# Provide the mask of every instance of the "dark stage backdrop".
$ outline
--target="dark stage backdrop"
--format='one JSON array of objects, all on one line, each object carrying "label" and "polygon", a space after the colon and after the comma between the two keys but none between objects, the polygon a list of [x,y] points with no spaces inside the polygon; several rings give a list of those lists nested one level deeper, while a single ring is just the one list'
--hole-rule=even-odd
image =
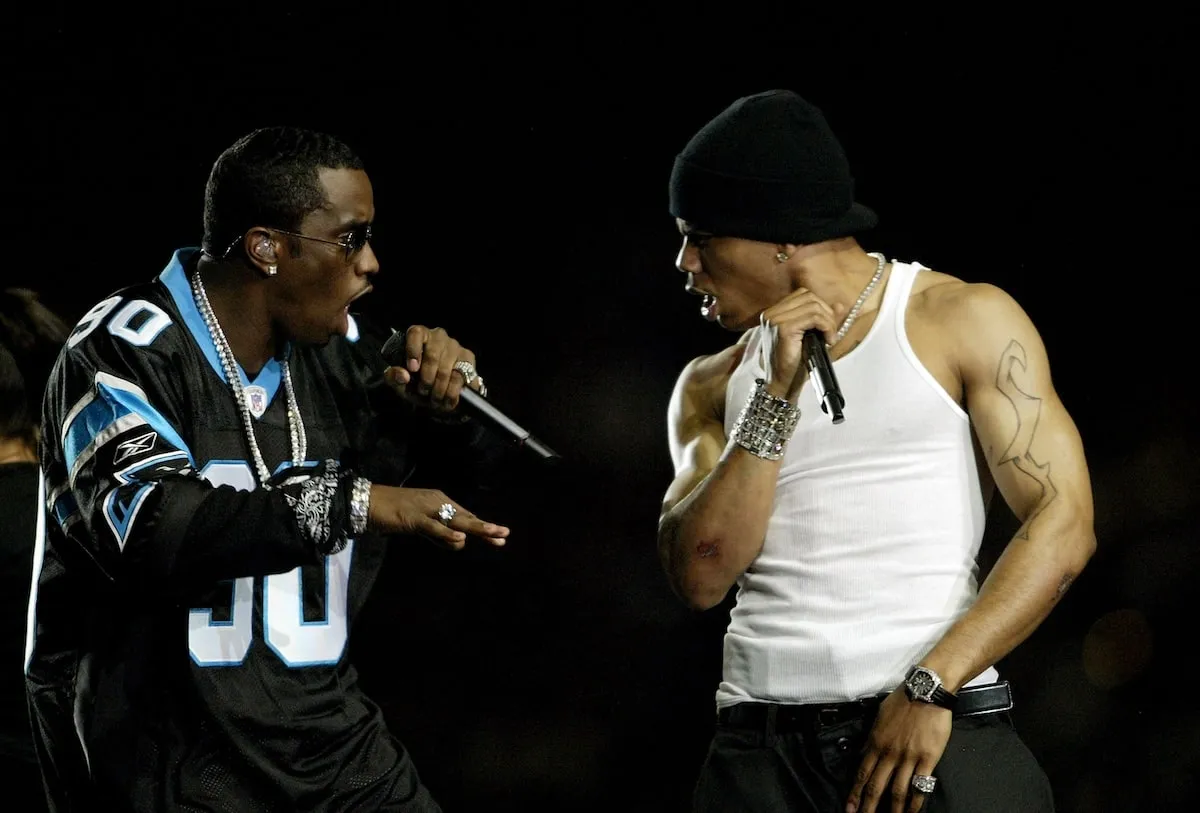
[{"label": "dark stage backdrop", "polygon": [[[740,94],[789,86],[821,105],[848,149],[862,199],[882,216],[864,247],[1010,290],[1042,329],[1062,397],[1081,428],[1093,470],[1099,553],[1053,616],[1000,668],[1016,685],[1016,723],[1052,778],[1061,811],[1180,811],[1198,792],[1200,716],[1194,694],[1199,465],[1189,384],[1195,352],[1197,156],[1189,111],[1197,92],[1182,21],[974,19],[963,23],[799,17],[782,7],[722,12],[607,5],[559,12],[338,8],[307,17],[276,7],[79,17],[61,10],[18,21],[2,92],[7,147],[3,285],[29,285],[71,320],[112,289],[156,275],[176,247],[199,243],[203,183],[214,157],[238,136],[259,125],[293,122],[336,132],[364,155],[376,188],[379,278],[364,311],[395,326],[441,324],[475,350],[495,402],[566,456],[559,472],[515,471],[505,490],[467,503],[515,529],[507,549],[446,553],[421,543],[398,543],[354,638],[360,673],[447,811],[682,811],[708,743],[727,606],[699,615],[671,595],[653,553],[659,500],[671,477],[664,413],[675,377],[688,360],[734,339],[701,320],[673,265],[678,242],[665,202],[671,158],[696,128]],[[1002,505],[990,517],[990,551],[1015,527]]]}]

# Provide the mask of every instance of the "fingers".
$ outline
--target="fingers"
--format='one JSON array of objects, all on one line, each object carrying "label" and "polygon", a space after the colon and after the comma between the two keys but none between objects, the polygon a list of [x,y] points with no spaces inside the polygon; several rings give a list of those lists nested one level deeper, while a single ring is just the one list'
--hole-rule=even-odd
[{"label": "fingers", "polygon": [[407,370],[413,373],[417,372],[420,368],[426,345],[431,332],[428,328],[420,325],[415,325],[408,328],[405,334],[405,353]]},{"label": "fingers", "polygon": [[431,329],[418,325],[410,327],[406,333],[405,341],[408,372],[416,374],[415,381],[417,392],[435,402],[443,401],[448,386],[453,363],[457,358],[460,347],[441,327]]},{"label": "fingers", "polygon": [[897,765],[892,776],[891,791],[891,804],[890,809],[892,813],[905,813],[907,803],[911,801],[913,797],[921,796],[913,790],[910,794],[914,766],[914,762],[905,762]]},{"label": "fingers", "polygon": [[781,313],[793,309],[814,305],[826,312],[832,314],[832,309],[830,305],[807,289],[799,288],[770,307],[763,313],[772,314]]},{"label": "fingers", "polygon": [[931,776],[936,762],[927,758],[900,762],[886,758],[880,759],[875,751],[869,751],[865,756],[856,777],[854,785],[848,797],[846,810],[855,813],[872,813],[886,809],[894,813],[920,813],[929,794],[920,792],[912,786],[913,778],[918,775]]},{"label": "fingers", "polygon": [[411,375],[404,367],[390,366],[385,369],[384,374],[386,379],[391,385],[402,388],[409,384],[411,380]]},{"label": "fingers", "polygon": [[465,546],[466,534],[448,527],[438,519],[430,517],[424,517],[420,522],[417,529],[419,533],[434,541],[442,543],[455,550],[460,550]]},{"label": "fingers", "polygon": [[892,813],[904,813],[904,806],[909,800],[908,786],[912,775],[912,765],[899,764],[894,758],[869,749],[864,757],[847,801],[846,810],[856,813],[882,813],[886,810]]},{"label": "fingers", "polygon": [[837,314],[833,308],[806,290],[801,289],[762,312],[760,320],[764,326],[785,330],[790,328],[802,332],[814,327],[826,333],[828,338],[837,332]]},{"label": "fingers", "polygon": [[467,361],[474,364],[475,357],[472,352],[464,348],[441,328],[429,329],[419,325],[408,328],[405,338],[407,369],[390,375],[389,379],[394,383],[405,385],[411,384],[419,395],[428,397],[434,407],[444,410],[452,410],[457,404],[466,379],[460,374],[455,376],[454,364],[459,361]]},{"label": "fingers", "polygon": [[465,533],[485,539],[497,546],[503,545],[510,531],[507,527],[482,520],[472,513],[455,504],[458,510],[449,524],[451,528]]},{"label": "fingers", "polygon": [[[846,809],[848,813],[857,813],[865,810],[869,799],[868,792],[869,784],[875,772],[879,759],[877,753],[869,749],[864,755],[859,768],[855,776],[855,780],[848,797]],[[869,804],[874,805],[873,798]]]},{"label": "fingers", "polygon": [[930,794],[922,792],[911,786],[913,776],[919,775],[926,776],[932,776],[936,764],[933,760],[923,759],[916,764],[907,781],[910,798],[907,810],[911,813],[920,813],[924,806]]},{"label": "fingers", "polygon": [[450,381],[446,391],[445,406],[450,410],[457,406],[463,388],[466,384],[466,376],[462,371],[454,369],[453,365],[460,361],[466,361],[474,367],[475,363],[475,354],[466,348],[460,348],[456,358],[450,360],[448,368],[450,377]]},{"label": "fingers", "polygon": [[456,550],[464,546],[468,536],[477,536],[497,547],[505,545],[511,530],[506,526],[482,520],[438,490],[397,487],[374,484],[371,488],[371,498],[367,526],[378,532],[406,534],[418,534]]},{"label": "fingers", "polygon": [[[504,546],[511,531],[508,527],[482,520],[474,514],[454,501],[443,496],[442,500],[426,519],[433,525],[423,525],[422,530],[426,535],[443,542],[456,550],[463,548],[468,535],[479,537],[496,547]],[[440,517],[441,506],[447,504],[453,506],[454,512],[450,520],[446,521]]]},{"label": "fingers", "polygon": [[446,336],[444,341],[439,341],[435,347],[427,346],[426,358],[423,362],[420,375],[422,383],[422,394],[427,394],[435,406],[442,407],[452,378],[453,366],[459,350],[458,342]]},{"label": "fingers", "polygon": [[444,398],[445,388],[449,379],[447,365],[453,365],[453,359],[447,361],[447,356],[457,354],[458,344],[439,328],[432,331],[424,346],[418,374],[417,387],[419,394],[429,396],[432,401],[439,402]]}]

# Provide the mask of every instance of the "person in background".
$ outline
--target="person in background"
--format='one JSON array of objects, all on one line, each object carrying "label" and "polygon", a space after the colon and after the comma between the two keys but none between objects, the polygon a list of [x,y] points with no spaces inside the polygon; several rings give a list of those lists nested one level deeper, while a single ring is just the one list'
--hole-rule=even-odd
[{"label": "person in background", "polygon": [[40,405],[48,374],[69,330],[67,323],[40,302],[35,292],[27,289],[7,289],[0,293],[0,774],[5,777],[4,797],[11,802],[19,800],[23,812],[47,809],[34,747],[24,681],[18,665],[23,660],[26,644],[26,618],[38,529],[40,482],[38,459]]}]

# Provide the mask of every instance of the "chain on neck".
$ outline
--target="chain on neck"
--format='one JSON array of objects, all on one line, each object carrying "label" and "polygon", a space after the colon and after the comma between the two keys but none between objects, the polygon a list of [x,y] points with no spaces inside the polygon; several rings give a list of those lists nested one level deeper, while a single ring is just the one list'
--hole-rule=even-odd
[{"label": "chain on neck", "polygon": [[826,347],[831,347],[842,339],[857,318],[862,307],[881,278],[886,262],[884,254],[876,252],[872,252],[867,255],[876,259],[877,265],[874,274],[853,305],[837,331],[834,342]]},{"label": "chain on neck", "polygon": [[[239,409],[244,431],[254,464],[260,487],[269,489],[270,474],[256,440],[253,420],[232,349],[211,306],[199,272],[195,271],[190,280],[194,299],[216,348],[227,381]],[[284,358],[280,363],[286,396],[292,465],[298,467],[303,465],[307,451],[307,441],[306,434],[294,391],[288,361]]]}]

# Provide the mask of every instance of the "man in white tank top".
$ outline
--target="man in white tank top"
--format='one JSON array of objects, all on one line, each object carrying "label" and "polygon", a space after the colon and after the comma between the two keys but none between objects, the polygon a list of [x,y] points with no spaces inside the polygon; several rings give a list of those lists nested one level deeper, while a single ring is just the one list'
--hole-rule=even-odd
[{"label": "man in white tank top", "polygon": [[[677,157],[670,182],[671,210],[685,239],[677,261],[706,318],[742,335],[736,345],[689,363],[678,380],[669,409],[670,449],[677,473],[665,496],[659,531],[660,557],[674,589],[692,608],[711,609],[738,587],[725,640],[723,676],[716,694],[718,725],[694,795],[696,811],[918,811],[1029,813],[1054,810],[1047,777],[1011,727],[1011,693],[994,666],[1038,626],[1087,563],[1095,547],[1090,480],[1078,430],[1054,391],[1044,345],[1027,315],[1005,291],[864,251],[855,236],[875,225],[876,214],[856,202],[846,157],[820,111],[790,91],[770,91],[739,99],[701,129]],[[1023,524],[981,586],[976,563],[988,501],[996,489]],[[811,329],[823,337],[833,377],[812,381],[801,339]],[[841,421],[820,397],[826,388],[845,397]]]}]

